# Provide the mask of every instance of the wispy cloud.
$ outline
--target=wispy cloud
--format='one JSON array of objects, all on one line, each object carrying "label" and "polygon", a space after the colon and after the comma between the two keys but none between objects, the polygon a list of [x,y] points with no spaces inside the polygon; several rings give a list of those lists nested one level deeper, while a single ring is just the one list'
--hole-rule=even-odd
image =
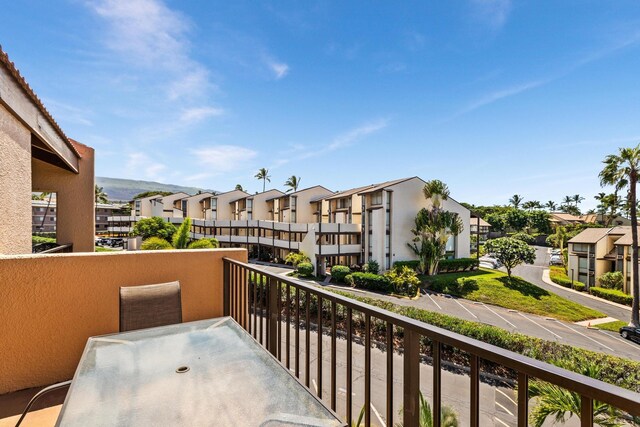
[{"label": "wispy cloud", "polygon": [[202,107],[196,107],[185,109],[180,116],[180,120],[184,122],[197,122],[205,119],[211,117],[220,116],[224,114],[224,109],[208,106],[204,106]]},{"label": "wispy cloud", "polygon": [[257,152],[245,147],[229,145],[218,145],[214,146],[204,147],[190,150],[191,154],[194,155],[196,161],[202,165],[213,169],[210,173],[216,174],[233,171],[239,169],[248,164],[251,160],[257,156]]},{"label": "wispy cloud", "polygon": [[145,153],[141,152],[136,152],[132,153],[129,153],[127,162],[126,169],[130,171],[142,171],[146,178],[153,180],[160,180],[162,177],[162,173],[168,168],[164,164],[154,160]]},{"label": "wispy cloud", "polygon": [[367,123],[352,129],[338,136],[326,147],[326,151],[332,151],[349,146],[361,139],[369,135],[377,132],[387,127],[388,123],[388,119],[380,119],[373,122]]},{"label": "wispy cloud", "polygon": [[289,66],[285,63],[280,62],[270,59],[267,60],[267,65],[274,75],[277,81],[278,80],[285,77],[289,71]]},{"label": "wispy cloud", "polygon": [[544,80],[537,81],[533,81],[498,90],[488,94],[474,101],[456,113],[453,117],[457,117],[463,115],[500,100],[506,98],[517,95],[524,92],[536,88],[548,82]]},{"label": "wispy cloud", "polygon": [[68,104],[63,103],[50,99],[44,99],[43,101],[47,107],[51,110],[52,114],[62,122],[66,122],[76,124],[87,126],[92,126],[93,122],[87,117],[88,114],[86,109],[79,108]]},{"label": "wispy cloud", "polygon": [[471,0],[471,4],[475,19],[484,23],[494,30],[502,28],[507,21],[512,8],[511,0]]}]

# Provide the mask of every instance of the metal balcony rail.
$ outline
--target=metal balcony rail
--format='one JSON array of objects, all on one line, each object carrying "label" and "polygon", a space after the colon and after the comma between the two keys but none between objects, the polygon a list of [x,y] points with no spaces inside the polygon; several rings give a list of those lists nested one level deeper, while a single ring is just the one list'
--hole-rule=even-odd
[{"label": "metal balcony rail", "polygon": [[[402,426],[415,427],[419,425],[420,364],[427,359],[433,368],[433,426],[440,427],[442,406],[442,370],[445,366],[444,353],[456,349],[468,354],[470,382],[470,426],[479,427],[481,368],[494,364],[508,369],[512,385],[525,392],[517,393],[517,426],[528,426],[529,406],[529,378],[550,383],[579,394],[581,403],[580,423],[582,427],[594,425],[594,401],[607,403],[633,416],[640,416],[640,394],[588,377],[461,335],[309,285],[299,283],[232,259],[224,258],[224,314],[231,316],[302,381],[301,363],[304,368],[304,385],[310,387],[311,330],[316,330],[317,382],[317,396],[322,399],[323,362],[322,358],[323,334],[330,336],[330,388],[329,405],[335,412],[337,400],[337,360],[336,343],[338,337],[346,339],[346,416],[349,423],[353,418],[353,342],[364,344],[364,422],[368,427],[371,423],[371,349],[373,344],[386,343],[386,425],[392,426],[396,423],[393,405],[394,353],[402,356],[403,382]],[[304,345],[304,356],[300,353]]]}]

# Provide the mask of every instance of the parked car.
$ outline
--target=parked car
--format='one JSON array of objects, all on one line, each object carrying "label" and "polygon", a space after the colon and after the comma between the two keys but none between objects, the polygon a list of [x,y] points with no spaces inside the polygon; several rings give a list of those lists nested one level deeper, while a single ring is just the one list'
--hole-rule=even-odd
[{"label": "parked car", "polygon": [[479,258],[479,266],[484,268],[497,269],[503,266],[502,265],[496,258],[486,255],[484,256]]},{"label": "parked car", "polygon": [[564,263],[561,256],[559,255],[552,255],[550,258],[549,265],[553,266],[554,265],[563,265]]},{"label": "parked car", "polygon": [[636,328],[629,326],[625,326],[621,328],[620,328],[619,332],[622,338],[628,339],[632,341],[634,341],[640,344],[640,328]]},{"label": "parked car", "polygon": [[561,250],[559,249],[552,249],[554,250],[550,250],[552,251],[550,252],[552,256],[555,255],[556,255],[560,256],[561,254]]}]

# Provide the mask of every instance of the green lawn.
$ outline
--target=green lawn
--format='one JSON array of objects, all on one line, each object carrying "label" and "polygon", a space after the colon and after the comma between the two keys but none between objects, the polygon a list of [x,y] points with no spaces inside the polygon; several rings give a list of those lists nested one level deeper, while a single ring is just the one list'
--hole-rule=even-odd
[{"label": "green lawn", "polygon": [[606,315],[593,309],[588,308],[540,288],[514,275],[510,282],[507,275],[499,271],[481,269],[469,272],[442,274],[435,276],[420,276],[428,289],[474,301],[482,302],[520,311],[572,322],[596,318],[606,317]]},{"label": "green lawn", "polygon": [[596,328],[615,332],[617,333],[621,327],[626,326],[630,323],[625,321],[618,321],[620,320],[616,321],[595,325],[593,326],[596,327]]},{"label": "green lawn", "polygon": [[115,249],[107,248],[99,246],[96,246],[95,248],[95,252],[112,252],[116,251]]}]

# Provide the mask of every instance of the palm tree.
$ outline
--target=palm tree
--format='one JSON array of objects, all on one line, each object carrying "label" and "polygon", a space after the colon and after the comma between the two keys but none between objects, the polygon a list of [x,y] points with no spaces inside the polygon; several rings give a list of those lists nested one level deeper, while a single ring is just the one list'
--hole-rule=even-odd
[{"label": "palm tree", "polygon": [[545,205],[550,212],[552,212],[556,210],[557,208],[557,204],[553,201],[549,200]]},{"label": "palm tree", "polygon": [[297,191],[299,185],[301,181],[301,177],[298,177],[294,175],[292,175],[284,184],[285,186],[290,187],[286,192],[288,192],[293,191],[293,192]]},{"label": "palm tree", "polygon": [[[421,391],[419,391],[419,416],[418,423],[419,427],[433,427],[434,424],[433,419],[433,415],[431,407],[429,403],[424,397]],[[441,406],[440,425],[443,427],[458,427],[457,413],[449,406]],[[357,420],[361,421],[362,416],[364,413],[364,407],[363,407],[360,418]],[[402,427],[403,423],[396,423],[396,427]],[[362,424],[353,424],[354,427],[358,427]],[[403,410],[402,408],[399,413],[402,414]]]},{"label": "palm tree", "polygon": [[573,197],[571,196],[565,196],[562,202],[565,205],[572,205],[574,201]]},{"label": "palm tree", "polygon": [[258,172],[255,176],[258,180],[263,180],[263,192],[265,191],[266,187],[266,181],[270,182],[270,175],[268,175],[269,171],[265,168],[260,168]]},{"label": "palm tree", "polygon": [[530,211],[534,209],[538,209],[542,208],[542,206],[540,202],[535,200],[531,200],[533,201],[528,201],[523,203],[522,205],[523,209],[529,210]]},{"label": "palm tree", "polygon": [[517,194],[515,194],[509,199],[509,203],[516,209],[518,209],[520,205],[523,201],[523,197]]},{"label": "palm tree", "polygon": [[245,191],[244,190],[241,184],[237,184],[235,187],[235,190],[241,191]]},{"label": "palm tree", "polygon": [[606,156],[604,162],[604,167],[599,174],[600,182],[601,186],[614,186],[616,192],[627,188],[627,204],[630,208],[632,239],[632,258],[631,262],[632,268],[632,291],[633,299],[632,306],[631,325],[635,327],[640,326],[640,315],[639,311],[640,291],[640,278],[638,269],[639,265],[638,240],[637,197],[636,188],[640,167],[640,144],[634,148],[620,148],[618,153]]},{"label": "palm tree", "polygon": [[99,187],[95,184],[95,202],[96,204],[101,203],[107,203],[108,201],[108,196],[106,192],[105,194],[103,187]]},{"label": "palm tree", "polygon": [[581,202],[585,200],[586,199],[578,194],[575,194],[572,198],[574,203],[577,208],[578,206]]}]

